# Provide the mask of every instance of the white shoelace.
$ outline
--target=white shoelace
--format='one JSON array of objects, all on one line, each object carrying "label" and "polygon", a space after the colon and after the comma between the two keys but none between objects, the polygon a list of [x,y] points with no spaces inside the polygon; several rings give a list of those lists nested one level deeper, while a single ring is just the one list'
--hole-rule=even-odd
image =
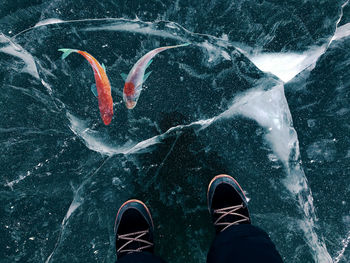
[{"label": "white shoelace", "polygon": [[[243,202],[242,204],[235,206],[227,207],[214,210],[214,215],[215,213],[221,216],[214,222],[214,225],[219,226],[225,226],[221,231],[221,232],[233,225],[238,224],[245,221],[249,221],[250,220],[249,217],[246,216],[237,212],[240,209],[244,207]],[[233,222],[218,222],[222,219],[227,215],[231,215],[240,217],[241,218]]]},{"label": "white shoelace", "polygon": [[[145,249],[150,248],[154,245],[150,242],[146,240],[140,239],[144,236],[149,233],[149,230],[145,230],[143,231],[139,231],[137,232],[120,235],[118,235],[118,239],[122,240],[126,240],[128,241],[117,250],[118,253],[122,253],[126,252],[128,253],[135,252],[139,252]],[[123,249],[126,247],[133,242],[140,242],[144,244],[146,244],[145,245],[136,249]]]}]

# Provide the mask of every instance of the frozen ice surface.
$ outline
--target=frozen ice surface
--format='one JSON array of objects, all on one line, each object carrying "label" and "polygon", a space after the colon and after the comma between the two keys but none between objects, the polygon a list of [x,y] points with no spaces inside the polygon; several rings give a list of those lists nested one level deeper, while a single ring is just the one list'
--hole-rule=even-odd
[{"label": "frozen ice surface", "polygon": [[[349,32],[348,7],[344,1],[295,1],[214,1],[209,4],[199,1],[139,3],[137,7],[111,1],[100,3],[90,1],[43,1],[35,7],[23,2],[20,9],[9,6],[0,18],[0,110],[0,156],[1,240],[0,257],[9,261],[62,262],[111,262],[115,260],[113,224],[117,208],[128,198],[140,198],[150,205],[156,225],[157,252],[171,262],[204,262],[213,234],[206,206],[205,193],[209,180],[218,173],[232,174],[249,194],[249,204],[253,222],[267,231],[286,262],[349,262],[349,257],[349,142]],[[79,48],[88,51],[105,64],[112,86],[118,91],[113,94],[116,113],[110,126],[101,124],[97,102],[89,88],[94,81],[90,67],[83,58],[73,55],[63,62],[56,50],[62,47]],[[129,71],[139,57],[155,47],[190,42],[188,47],[160,54],[151,65],[153,73],[146,83],[138,105],[134,110],[128,111],[121,101],[122,80],[119,73]]]}]

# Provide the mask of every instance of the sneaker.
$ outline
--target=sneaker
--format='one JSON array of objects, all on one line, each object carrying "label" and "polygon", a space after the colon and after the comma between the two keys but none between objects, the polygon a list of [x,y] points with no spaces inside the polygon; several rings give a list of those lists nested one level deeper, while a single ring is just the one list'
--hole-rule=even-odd
[{"label": "sneaker", "polygon": [[153,236],[154,227],[152,218],[149,210],[146,205],[142,202],[138,200],[127,200],[119,209],[116,217],[114,230],[116,235],[116,251],[118,259],[124,255],[136,252],[141,252],[146,251],[152,253],[154,249]]},{"label": "sneaker", "polygon": [[212,217],[213,223],[216,229],[216,233],[219,233],[234,225],[245,224],[250,224],[251,222],[247,205],[247,200],[244,193],[242,189],[236,180],[230,176],[222,174],[213,178],[210,183],[208,187],[207,195],[208,205],[209,211]]}]

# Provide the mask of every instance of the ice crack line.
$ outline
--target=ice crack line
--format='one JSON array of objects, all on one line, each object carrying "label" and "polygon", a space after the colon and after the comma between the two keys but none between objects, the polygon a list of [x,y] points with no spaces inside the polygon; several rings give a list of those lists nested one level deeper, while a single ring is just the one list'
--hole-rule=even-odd
[{"label": "ice crack line", "polygon": [[178,140],[181,135],[182,134],[178,134],[172,145],[170,149],[162,161],[157,170],[154,176],[153,177],[154,179],[152,180],[155,180],[163,167],[166,161],[170,155],[174,148]]},{"label": "ice crack line", "polygon": [[25,63],[23,70],[37,79],[39,79],[39,74],[36,65],[34,57],[27,51],[19,45],[12,41],[8,38],[2,33],[0,33],[0,44],[6,44],[6,46],[0,47],[0,52],[2,52],[11,55],[20,59]]},{"label": "ice crack line", "polygon": [[63,236],[65,227],[70,217],[83,202],[83,199],[80,192],[81,192],[84,187],[100,170],[104,165],[111,157],[107,157],[102,163],[96,170],[92,172],[92,173],[79,187],[75,192],[73,200],[70,205],[64,218],[63,219],[61,224],[59,236],[53,250],[46,260],[45,263],[49,263],[52,257],[59,246],[61,242],[62,236]]},{"label": "ice crack line", "polygon": [[73,138],[69,138],[64,141],[63,145],[59,151],[59,152],[52,156],[53,157],[48,158],[43,161],[40,162],[31,169],[26,172],[25,174],[21,174],[18,178],[9,182],[8,181],[3,185],[9,187],[12,191],[15,184],[16,186],[17,184],[31,176],[35,175],[35,173],[40,171],[41,168],[47,165],[51,162],[58,159],[67,149],[69,146],[69,142],[75,139]]},{"label": "ice crack line", "polygon": [[343,257],[345,251],[349,244],[350,240],[350,230],[347,234],[347,237],[343,239],[341,243],[342,243],[343,247],[342,248],[337,254],[337,255],[334,260],[334,263],[338,263]]},{"label": "ice crack line", "polygon": [[336,39],[336,35],[339,23],[340,23],[343,16],[343,10],[348,4],[350,0],[347,0],[347,1],[343,3],[340,9],[340,12],[339,19],[337,20],[335,29],[334,34],[330,40],[328,44],[327,48],[328,50],[328,48],[333,41],[334,40]]}]

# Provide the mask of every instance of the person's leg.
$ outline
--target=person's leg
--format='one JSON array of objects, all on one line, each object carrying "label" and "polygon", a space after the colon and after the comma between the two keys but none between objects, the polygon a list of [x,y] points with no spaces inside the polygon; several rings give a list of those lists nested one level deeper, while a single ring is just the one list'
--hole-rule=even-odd
[{"label": "person's leg", "polygon": [[247,205],[247,201],[242,189],[235,179],[227,175],[218,175],[210,182],[207,194],[209,210],[216,230],[216,236],[212,244],[207,257],[207,263],[217,262],[224,263],[242,262],[247,263],[258,262],[281,263],[282,259],[268,235],[261,229],[252,225]]},{"label": "person's leg", "polygon": [[153,221],[149,210],[145,204],[138,200],[129,200],[120,207],[117,214],[115,224],[116,243],[117,263],[132,263],[136,262],[149,263],[164,263],[166,262],[154,255],[153,231],[154,229]]}]

